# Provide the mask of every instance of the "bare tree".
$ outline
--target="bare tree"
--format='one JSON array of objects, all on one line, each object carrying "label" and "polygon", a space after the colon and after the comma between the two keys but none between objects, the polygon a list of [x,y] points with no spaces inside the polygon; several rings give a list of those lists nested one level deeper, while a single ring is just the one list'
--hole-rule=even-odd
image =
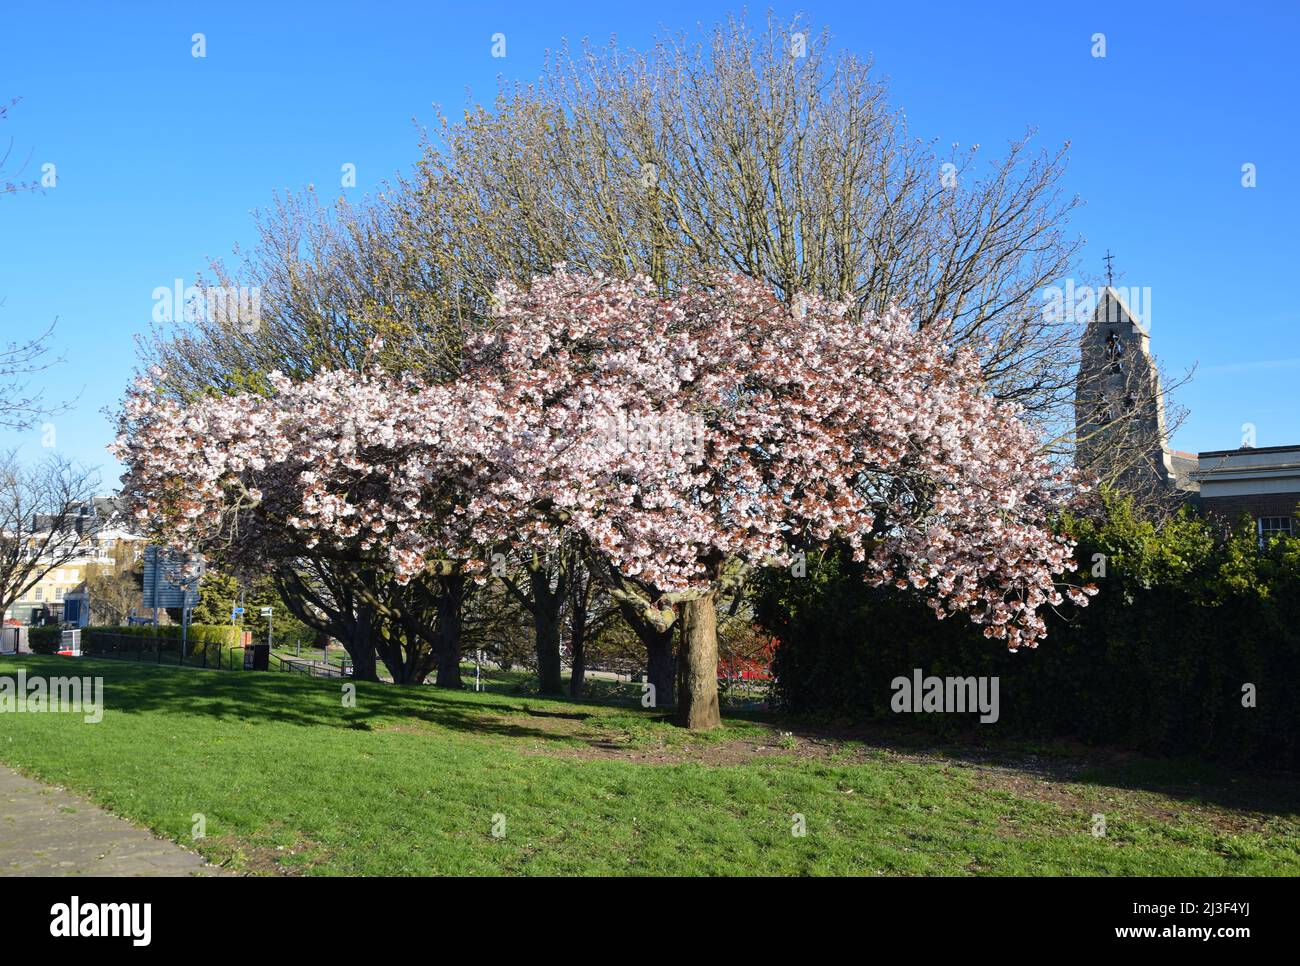
[{"label": "bare tree", "polygon": [[[435,283],[421,275],[427,268],[406,248],[391,199],[381,197],[355,207],[343,201],[328,207],[311,192],[276,199],[271,208],[258,214],[258,244],[240,256],[238,264],[213,263],[213,279],[201,281],[199,303],[189,317],[155,325],[141,346],[143,360],[160,368],[165,388],[184,400],[213,393],[266,392],[266,375],[275,369],[299,380],[324,371],[380,365],[394,372],[418,372],[426,377],[445,378],[457,372],[463,333]],[[256,317],[206,309],[214,301],[206,293],[242,289],[256,298]]]},{"label": "bare tree", "polygon": [[121,542],[114,548],[112,561],[87,564],[85,581],[90,607],[90,624],[115,626],[124,625],[132,611],[141,606],[143,586],[143,549],[133,543]]},{"label": "bare tree", "polygon": [[[785,299],[812,290],[876,311],[894,302],[912,309],[918,326],[949,325],[951,342],[979,353],[990,393],[1018,404],[1042,428],[1044,448],[1065,460],[1081,443],[1076,398],[1093,378],[1080,370],[1089,317],[1051,310],[1051,295],[1069,275],[1082,287],[1093,282],[1079,271],[1080,238],[1067,229],[1078,198],[1064,189],[1068,145],[1035,151],[1029,131],[994,158],[976,146],[945,148],[916,138],[871,63],[832,49],[828,33],[770,15],[760,28],[733,17],[700,39],[670,35],[644,53],[585,43],[577,55],[562,47],[536,85],[502,87],[491,108],[476,107],[454,122],[444,117],[415,174],[394,194],[400,275],[418,280],[424,306],[438,306],[451,331],[480,324],[499,278],[524,282],[560,261],[616,275],[648,274],[666,291],[721,269],[765,280]],[[1170,410],[1162,440],[1140,419],[1150,399],[1133,401],[1114,415],[1112,429],[1141,437],[1141,459],[1161,447],[1176,424],[1168,380],[1149,380],[1135,390]],[[1106,469],[1129,460],[1114,454]],[[1153,499],[1169,493],[1148,487]]]},{"label": "bare tree", "polygon": [[274,368],[295,376],[356,365],[375,335],[385,336],[384,364],[443,377],[455,373],[463,334],[486,323],[494,286],[504,278],[523,283],[558,262],[619,275],[645,273],[669,290],[720,268],[763,279],[785,298],[810,289],[852,301],[864,311],[896,302],[912,307],[919,326],[950,320],[954,340],[980,352],[992,391],[1022,403],[1036,416],[1072,422],[1073,367],[1078,357],[1079,327],[1041,312],[1042,289],[1072,269],[1081,243],[1066,227],[1078,199],[1062,190],[1067,146],[1036,153],[1028,134],[988,161],[976,146],[944,151],[915,137],[870,63],[831,48],[828,34],[770,17],[761,30],[731,18],[698,43],[675,35],[644,52],[586,45],[576,57],[562,47],[537,86],[502,88],[491,108],[476,107],[455,123],[445,118],[414,172],[367,205],[322,207],[312,194],[280,199],[262,219],[260,243],[235,271],[215,265],[219,284],[258,287],[263,315],[257,324],[208,317],[183,334],[170,332],[149,350],[178,386],[247,389]]},{"label": "bare tree", "polygon": [[53,357],[51,343],[54,327],[52,323],[48,328],[33,338],[0,344],[0,428],[18,430],[30,428],[38,420],[68,410],[69,403],[51,403],[46,400],[44,388],[32,386],[32,378],[56,365],[61,359]]},{"label": "bare tree", "polygon": [[561,48],[538,85],[502,89],[492,109],[473,109],[457,124],[443,119],[439,143],[429,143],[416,175],[404,184],[400,225],[434,297],[459,318],[484,312],[493,286],[502,276],[522,281],[559,261],[616,274],[646,273],[668,289],[720,268],[765,280],[785,298],[809,290],[851,300],[864,311],[899,302],[914,310],[919,326],[951,319],[953,339],[980,352],[991,389],[1044,417],[1068,417],[1079,330],[1041,313],[1042,288],[1071,269],[1081,242],[1065,228],[1078,199],[1062,190],[1066,147],[1034,153],[1028,134],[986,162],[977,146],[943,151],[915,136],[870,63],[831,49],[829,35],[771,17],[756,31],[741,17],[717,26],[702,42],[674,35],[644,53],[586,44],[576,56]]},{"label": "bare tree", "polygon": [[524,283],[562,260],[587,271],[649,275],[667,290],[723,269],[763,279],[785,298],[812,289],[874,311],[896,301],[912,309],[918,325],[950,324],[952,341],[979,352],[991,393],[1022,405],[1052,452],[1068,458],[1076,446],[1078,372],[1086,317],[1047,311],[1047,290],[1077,271],[1081,239],[1067,228],[1078,199],[1064,189],[1067,145],[1035,151],[1028,133],[993,159],[978,147],[941,149],[916,137],[871,63],[832,48],[828,33],[770,16],[760,28],[733,17],[700,39],[670,35],[645,52],[585,44],[576,56],[561,47],[537,85],[502,87],[494,103],[442,121],[414,173],[366,204],[323,206],[312,193],[280,199],[262,218],[260,242],[235,270],[214,265],[220,287],[248,286],[260,292],[261,316],[255,324],[208,314],[187,330],[158,333],[147,353],[180,395],[265,388],[265,374],[274,368],[298,378],[326,369],[357,367],[381,335],[380,365],[437,379],[455,375],[465,334],[487,323],[493,289],[502,278]]},{"label": "bare tree", "polygon": [[78,557],[91,537],[91,523],[86,513],[98,482],[96,474],[64,459],[52,457],[31,466],[23,466],[13,452],[0,459],[0,613],[5,612],[48,574]]},{"label": "bare tree", "polygon": [[[18,430],[29,428],[38,418],[65,410],[66,404],[51,406],[46,403],[43,390],[32,388],[30,379],[60,361],[50,356],[54,324],[44,330],[33,338],[13,340],[0,344],[0,428]],[[4,173],[13,149],[12,138],[0,153],[0,196],[38,188],[34,183],[11,181]],[[16,97],[8,104],[0,104],[0,121],[8,119],[8,110],[19,102]]]},{"label": "bare tree", "polygon": [[[13,142],[12,137],[0,152],[0,195],[11,194],[26,191],[37,190],[37,185],[30,182],[17,182],[9,179],[25,168],[26,161],[18,167],[18,171],[11,175],[5,173],[13,151]],[[13,98],[6,104],[0,102],[0,121],[9,120],[9,110],[19,103],[20,98]]]}]

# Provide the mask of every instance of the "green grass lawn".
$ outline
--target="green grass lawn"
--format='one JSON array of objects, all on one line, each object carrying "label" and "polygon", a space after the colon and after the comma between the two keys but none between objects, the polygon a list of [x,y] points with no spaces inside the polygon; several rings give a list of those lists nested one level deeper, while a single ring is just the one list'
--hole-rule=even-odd
[{"label": "green grass lawn", "polygon": [[[688,734],[635,705],[546,700],[524,694],[457,692],[358,684],[356,708],[343,707],[341,683],[286,674],[227,673],[109,661],[27,657],[0,661],[0,674],[96,674],[106,679],[103,722],[88,725],[76,714],[0,714],[0,760],[38,779],[66,786],[239,872],[327,874],[1095,874],[1118,875],[1300,874],[1300,819],[1295,784],[1133,759],[1097,766],[1055,754],[910,747],[883,741],[849,741],[749,717],[708,735]],[[206,838],[189,838],[195,813],[206,816]],[[1106,836],[1090,834],[1097,812],[1105,814]],[[796,813],[805,817],[806,836],[791,835]]]}]

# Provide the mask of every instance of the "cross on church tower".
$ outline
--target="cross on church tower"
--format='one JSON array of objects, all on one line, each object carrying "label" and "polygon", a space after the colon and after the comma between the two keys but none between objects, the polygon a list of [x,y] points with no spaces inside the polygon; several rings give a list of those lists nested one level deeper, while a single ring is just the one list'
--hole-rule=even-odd
[{"label": "cross on church tower", "polygon": [[1108,249],[1103,260],[1106,264],[1107,280],[1108,287],[1113,287],[1113,256]]}]

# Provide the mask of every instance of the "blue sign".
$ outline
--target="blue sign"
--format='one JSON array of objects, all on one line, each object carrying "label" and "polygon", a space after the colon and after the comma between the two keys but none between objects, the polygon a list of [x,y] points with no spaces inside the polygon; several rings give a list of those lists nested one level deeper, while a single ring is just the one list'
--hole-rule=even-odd
[{"label": "blue sign", "polygon": [[144,559],[143,592],[143,607],[148,608],[179,608],[192,609],[199,601],[199,574],[185,575],[185,567],[188,562],[183,556],[153,545],[146,547]]}]

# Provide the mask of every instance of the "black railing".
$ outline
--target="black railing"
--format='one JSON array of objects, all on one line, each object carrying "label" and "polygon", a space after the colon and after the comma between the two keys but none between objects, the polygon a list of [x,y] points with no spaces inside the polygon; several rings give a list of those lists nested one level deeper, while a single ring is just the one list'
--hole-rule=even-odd
[{"label": "black railing", "polygon": [[331,679],[347,678],[351,677],[351,669],[346,666],[341,666],[299,658],[288,657],[272,652],[270,656],[272,663],[278,665],[275,670],[297,673],[312,677]]},{"label": "black railing", "polygon": [[99,633],[90,628],[82,631],[81,653],[88,657],[104,658],[215,670],[243,670],[245,650],[242,646],[222,643],[186,641],[183,648],[180,638],[164,636]]},{"label": "black railing", "polygon": [[[248,647],[222,642],[204,642],[186,641],[183,649],[180,639],[171,636],[135,635],[99,633],[90,629],[83,631],[82,652],[85,656],[213,670],[234,671],[251,669],[252,661]],[[268,656],[267,666],[269,670],[313,677],[348,677],[345,670],[335,667],[318,665],[314,662],[293,660],[271,652]]]}]

